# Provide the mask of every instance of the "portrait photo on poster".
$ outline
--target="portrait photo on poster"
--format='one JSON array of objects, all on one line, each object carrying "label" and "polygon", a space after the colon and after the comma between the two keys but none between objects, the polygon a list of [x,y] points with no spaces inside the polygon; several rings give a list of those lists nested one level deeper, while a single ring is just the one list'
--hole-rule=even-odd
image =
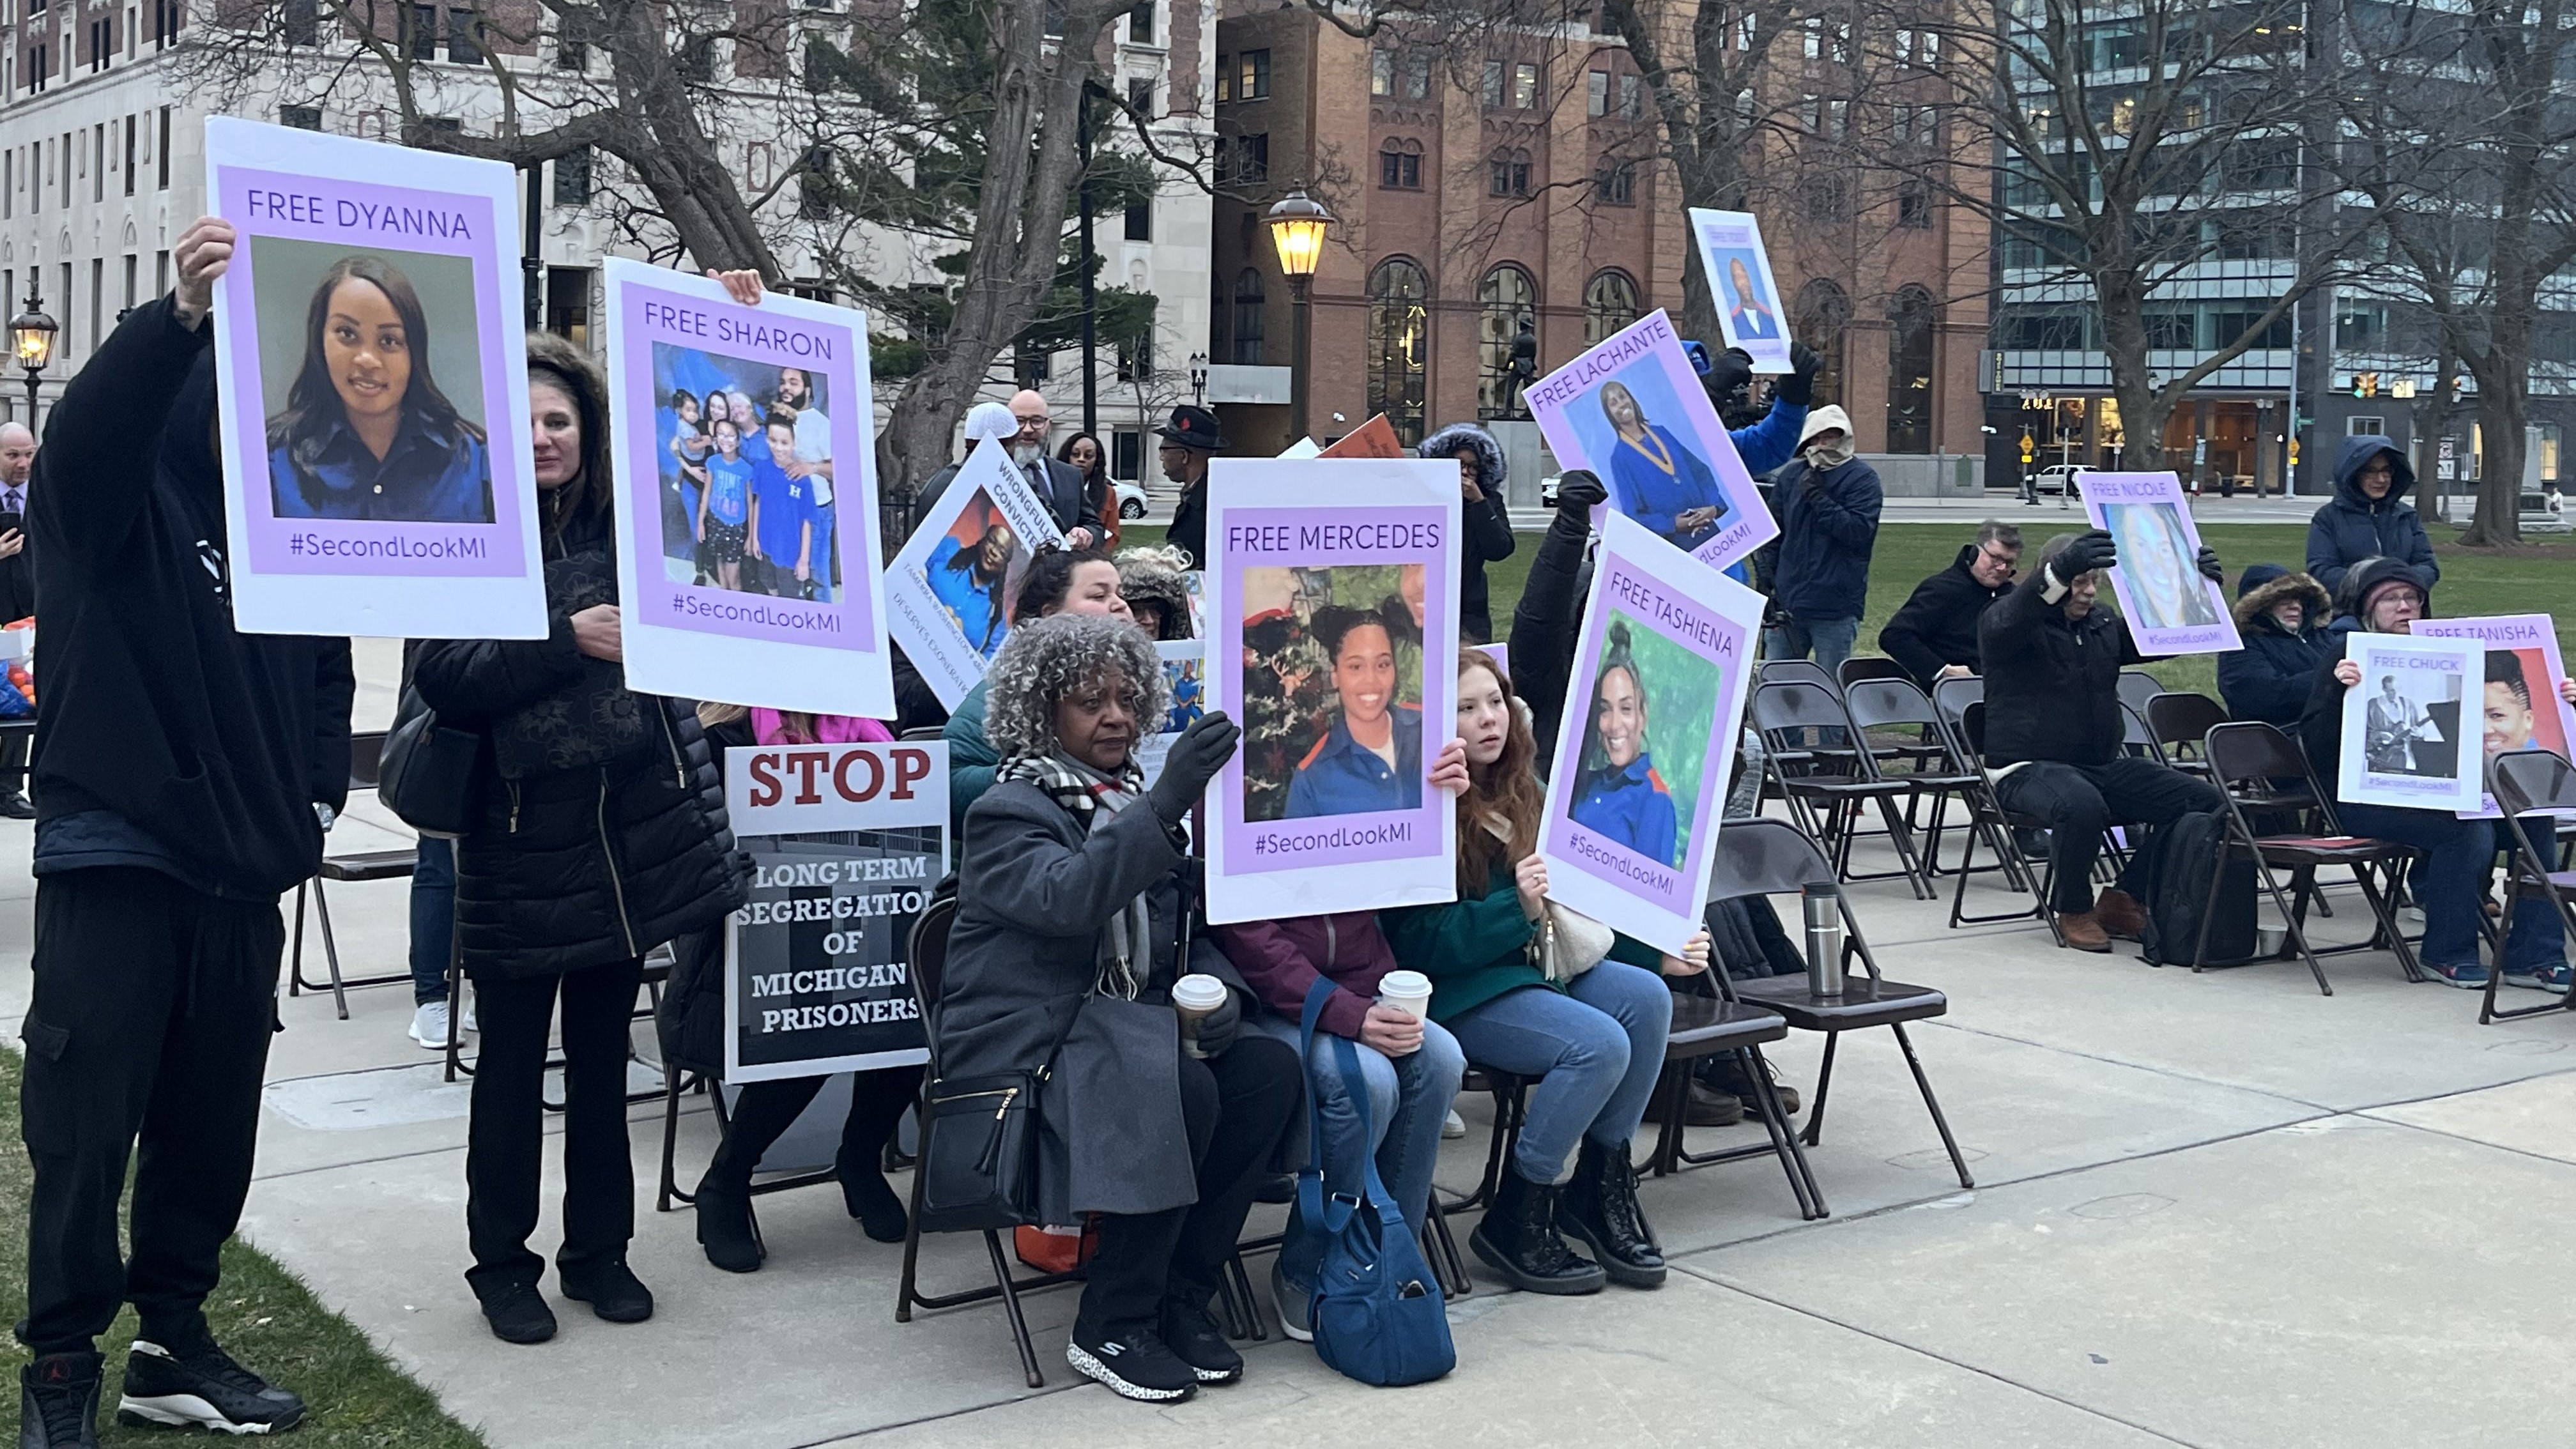
[{"label": "portrait photo on poster", "polygon": [[2362,680],[2345,692],[2340,782],[2342,798],[2377,804],[2475,812],[2483,796],[2478,716],[2470,696],[2482,696],[2486,649],[2476,641],[2358,633],[2347,636],[2346,658],[2358,663]]},{"label": "portrait photo on poster", "polygon": [[1663,541],[1721,570],[1776,536],[1779,530],[1700,384],[1665,313],[1657,311],[1529,386],[1524,396],[1551,449],[1566,466],[1590,469],[1600,478],[1610,498],[1594,520],[1615,512],[1634,520]]},{"label": "portrait photo on poster", "polygon": [[1137,759],[1149,785],[1158,778],[1170,748],[1184,729],[1206,714],[1208,706],[1204,643],[1194,639],[1157,642],[1156,647],[1170,694],[1170,704],[1158,726],[1141,737],[1136,748]]},{"label": "portrait photo on poster", "polygon": [[236,255],[215,287],[216,379],[235,620],[259,632],[533,638],[545,632],[516,244],[506,233],[515,173],[499,163],[400,151],[371,142],[213,116],[205,127],[209,209],[237,228]]},{"label": "portrait photo on poster", "polygon": [[1785,373],[1791,371],[1789,327],[1756,217],[1749,213],[1693,208],[1689,214],[1693,233],[1716,306],[1724,344],[1748,353],[1756,373]]},{"label": "portrait photo on poster", "polygon": [[1212,636],[1207,644],[1207,708],[1224,710],[1244,728],[1239,751],[1210,787],[1209,892],[1211,918],[1218,922],[1446,899],[1455,816],[1448,798],[1428,785],[1430,765],[1454,730],[1459,502],[1455,465],[1412,460],[1218,460],[1210,497]]},{"label": "portrait photo on poster", "polygon": [[1038,547],[1060,546],[1063,538],[1048,510],[1033,497],[1024,475],[1009,463],[1005,445],[989,439],[977,443],[950,483],[920,519],[887,571],[886,594],[891,634],[945,705],[953,710],[980,679],[1010,633],[1010,609],[1024,570]]},{"label": "portrait photo on poster", "polygon": [[[2571,740],[2576,740],[2576,711],[2558,693],[2557,682],[2567,677],[2552,616],[2542,614],[2413,620],[2408,629],[2413,637],[2476,640],[2485,650],[2478,712],[2481,764],[2509,751],[2540,749],[2568,757]],[[2473,818],[2496,818],[2500,813],[2492,796],[2483,793],[2477,811],[2463,813]]]},{"label": "portrait photo on poster", "polygon": [[2220,585],[2198,572],[2200,535],[2178,475],[2171,472],[2143,473],[2086,473],[2081,491],[2090,522],[2114,536],[2118,561],[2108,573],[2116,601],[2142,653],[2153,655],[2229,652],[2243,646]]}]

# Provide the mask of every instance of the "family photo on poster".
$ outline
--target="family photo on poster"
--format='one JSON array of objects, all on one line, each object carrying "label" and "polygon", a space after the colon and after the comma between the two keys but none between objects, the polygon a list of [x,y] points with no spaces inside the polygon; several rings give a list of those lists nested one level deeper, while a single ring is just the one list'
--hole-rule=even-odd
[{"label": "family photo on poster", "polygon": [[1598,515],[1621,514],[1712,567],[1722,569],[1777,536],[1779,529],[1716,414],[1666,314],[1659,310],[1602,342],[1530,386],[1524,395],[1532,415],[1560,463],[1596,473],[1610,497]]},{"label": "family photo on poster", "polygon": [[1752,357],[1754,373],[1792,372],[1791,337],[1757,218],[1750,213],[1694,208],[1689,211],[1690,225],[1717,308],[1724,343]]},{"label": "family photo on poster", "polygon": [[2347,657],[2359,662],[2361,683],[2345,692],[2339,798],[2372,804],[2475,812],[2482,807],[2482,754],[2476,743],[2478,723],[2470,698],[2485,671],[2485,648],[2478,641],[2357,633],[2347,636]]},{"label": "family photo on poster", "polygon": [[[1407,460],[1220,460],[1210,485],[1214,631],[1210,707],[1226,711],[1243,727],[1243,744],[1210,793],[1209,912],[1215,923],[1450,899],[1454,813],[1426,780],[1433,759],[1454,730],[1458,564],[1453,546],[1461,510],[1454,465]],[[1294,507],[1248,501],[1297,498]]]},{"label": "family photo on poster", "polygon": [[2082,498],[2092,524],[2114,535],[2118,561],[2108,573],[2116,599],[2141,653],[2160,656],[2234,651],[2243,645],[2220,585],[2200,573],[2197,560],[2202,541],[2178,476],[2173,472],[2139,473],[2088,472],[2083,479]]},{"label": "family photo on poster", "polygon": [[893,712],[891,659],[884,627],[884,585],[874,538],[877,516],[865,314],[771,292],[755,307],[733,302],[713,280],[611,258],[606,267],[612,430],[621,454],[617,503],[627,674],[634,687],[688,697],[872,718]]},{"label": "family photo on poster", "polygon": [[505,165],[215,116],[205,123],[211,210],[236,226],[240,250],[217,285],[216,370],[234,611],[243,628],[265,632],[410,637],[541,637],[547,627],[538,565],[512,169]]},{"label": "family photo on poster", "polygon": [[1026,476],[1010,463],[1005,444],[989,439],[978,442],[950,483],[920,519],[888,569],[887,596],[892,635],[945,706],[954,710],[980,679],[1010,633],[1009,608],[1026,565],[1040,546],[1062,544],[1062,535],[1047,507],[1032,494]]},{"label": "family photo on poster", "polygon": [[1763,605],[1761,596],[1702,564],[1675,555],[1629,519],[1614,516],[1605,525],[1595,567],[1540,829],[1540,852],[1549,866],[1549,898],[1677,955],[1698,930],[1730,771],[1735,758]]},{"label": "family photo on poster", "polygon": [[[2485,651],[2478,715],[2482,762],[2508,751],[2542,749],[2567,757],[2576,735],[2576,709],[2558,695],[2557,681],[2567,678],[2552,616],[2544,614],[2413,620],[2408,627],[2412,637],[2478,641]],[[2494,799],[2482,790],[2480,804],[2470,816],[2493,819],[2501,814]]]}]

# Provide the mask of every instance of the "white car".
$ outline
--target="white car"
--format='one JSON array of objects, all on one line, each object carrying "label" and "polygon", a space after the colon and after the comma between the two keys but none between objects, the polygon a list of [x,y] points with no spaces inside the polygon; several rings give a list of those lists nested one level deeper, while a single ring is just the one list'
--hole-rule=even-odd
[{"label": "white car", "polygon": [[1134,520],[1144,518],[1148,510],[1148,496],[1146,490],[1137,482],[1119,481],[1113,484],[1118,501],[1118,515],[1123,520]]},{"label": "white car", "polygon": [[2086,465],[2058,464],[2045,467],[2032,478],[2032,486],[2036,494],[2065,494],[2072,497],[2081,497],[2081,476],[2096,470]]}]

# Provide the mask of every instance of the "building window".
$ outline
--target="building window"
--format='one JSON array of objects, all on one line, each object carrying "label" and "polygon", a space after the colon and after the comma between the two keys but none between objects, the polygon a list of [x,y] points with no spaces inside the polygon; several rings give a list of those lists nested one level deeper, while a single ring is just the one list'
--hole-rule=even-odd
[{"label": "building window", "polygon": [[1917,284],[1901,287],[1890,307],[1886,421],[1886,450],[1892,453],[1919,454],[1932,451],[1933,381],[1937,306],[1930,292]]},{"label": "building window", "polygon": [[1627,161],[1605,160],[1597,165],[1594,178],[1594,194],[1596,203],[1615,206],[1633,206],[1635,165]]},{"label": "building window", "polygon": [[1232,362],[1238,365],[1261,365],[1265,330],[1265,296],[1262,276],[1255,268],[1245,268],[1239,273],[1234,286],[1232,300]]},{"label": "building window", "polygon": [[1611,77],[1607,71],[1595,69],[1587,72],[1587,115],[1595,119],[1608,115],[1611,89]]},{"label": "building window", "polygon": [[279,109],[279,124],[286,127],[319,132],[322,128],[322,113],[319,107],[302,105],[281,105]]},{"label": "building window", "polygon": [[1382,143],[1380,154],[1380,184],[1383,189],[1419,190],[1422,186],[1421,175],[1422,148],[1420,142],[1407,139],[1390,138]]},{"label": "building window", "polygon": [[447,11],[447,40],[449,59],[458,64],[481,64],[484,57],[481,41],[482,27],[473,9],[452,8]]},{"label": "building window", "polygon": [[585,206],[590,202],[592,192],[593,150],[585,146],[556,157],[554,164],[552,194],[553,204],[560,206]]},{"label": "building window", "polygon": [[1381,48],[1372,50],[1371,55],[1370,94],[1377,97],[1388,97],[1393,95],[1395,87],[1396,54],[1392,51]]},{"label": "building window", "polygon": [[1014,376],[1021,388],[1032,388],[1050,378],[1052,350],[1023,341],[1014,344]]},{"label": "building window", "polygon": [[[136,164],[138,124],[136,115],[128,114],[123,121],[123,146],[124,154],[123,177],[125,195],[134,195],[138,185],[138,173]],[[6,209],[0,209],[0,216],[6,216]]]},{"label": "building window", "polygon": [[1478,287],[1480,368],[1479,373],[1479,418],[1488,419],[1528,416],[1520,395],[1520,384],[1528,379],[1515,376],[1512,370],[1514,339],[1525,329],[1534,329],[1537,292],[1528,272],[1507,263],[1488,272]]},{"label": "building window", "polygon": [[1489,59],[1483,63],[1480,91],[1482,104],[1486,107],[1500,109],[1504,102],[1505,62]]},{"label": "building window", "polygon": [[90,68],[94,73],[106,69],[112,60],[114,48],[114,18],[113,14],[93,21],[90,26],[91,60]]},{"label": "building window", "polygon": [[1802,26],[1802,55],[1805,60],[1819,60],[1823,53],[1823,36],[1825,21],[1820,17],[1811,16],[1804,20]]},{"label": "building window", "polygon": [[413,59],[435,59],[437,54],[437,40],[439,8],[433,5],[404,4],[397,11],[398,22],[405,30],[399,38],[400,46]]},{"label": "building window", "polygon": [[1367,363],[1367,406],[1372,413],[1384,413],[1405,446],[1418,446],[1424,432],[1428,343],[1426,306],[1429,289],[1425,272],[1410,260],[1395,257],[1380,264],[1369,278],[1370,330]]},{"label": "building window", "polygon": [[1155,370],[1153,360],[1153,336],[1150,328],[1145,332],[1116,344],[1115,378],[1122,383],[1147,383],[1153,380]]},{"label": "building window", "polygon": [[2353,436],[2386,435],[2384,415],[2349,415],[2346,420],[2346,435]]},{"label": "building window", "polygon": [[1618,114],[1623,118],[1632,120],[1639,119],[1642,114],[1642,78],[1635,74],[1621,74],[1618,78]]},{"label": "building window", "polygon": [[1048,37],[1061,38],[1067,33],[1068,15],[1065,0],[1042,0],[1042,33]]},{"label": "building window", "polygon": [[1927,184],[1918,180],[1908,180],[1900,184],[1897,197],[1897,225],[1904,228],[1927,229],[1932,225],[1932,211],[1930,190]]},{"label": "building window", "polygon": [[676,58],[676,69],[685,81],[704,83],[713,82],[715,67],[715,40],[711,37],[695,37],[684,42]]},{"label": "building window", "polygon": [[588,49],[591,37],[596,33],[597,20],[589,11],[569,9],[562,11],[555,47],[555,69],[577,72],[586,71],[588,64]]},{"label": "building window", "polygon": [[1635,322],[1640,314],[1638,290],[1632,279],[1622,272],[1606,270],[1595,274],[1586,286],[1584,296],[1586,345],[1597,344]]},{"label": "building window", "polygon": [[1236,136],[1230,146],[1220,137],[1216,170],[1218,182],[1259,182],[1267,179],[1267,133]]},{"label": "building window", "polygon": [[1153,240],[1153,202],[1151,197],[1128,204],[1125,209],[1124,224],[1124,240],[1131,242],[1149,242]]},{"label": "building window", "polygon": [[1831,280],[1816,277],[1802,288],[1793,307],[1792,328],[1795,336],[1805,341],[1823,360],[1813,382],[1813,405],[1841,404],[1846,332],[1853,312],[1847,294]]},{"label": "building window", "polygon": [[1515,65],[1513,81],[1513,108],[1518,109],[1531,109],[1537,105],[1540,82],[1540,68],[1536,63],[1522,62]]},{"label": "building window", "polygon": [[548,267],[547,271],[544,323],[547,329],[586,348],[590,341],[591,269],[576,267]]},{"label": "building window", "polygon": [[1110,472],[1113,479],[1124,481],[1136,481],[1140,475],[1142,450],[1142,431],[1135,428],[1120,428],[1112,430]]},{"label": "building window", "polygon": [[1248,101],[1268,98],[1271,90],[1271,74],[1270,53],[1267,49],[1243,51],[1238,58],[1237,84],[1235,98]]},{"label": "building window", "polygon": [[1216,78],[1216,100],[1220,102],[1231,101],[1234,97],[1233,56],[1221,55],[1218,59]]},{"label": "building window", "polygon": [[1499,150],[1489,159],[1489,190],[1491,195],[1499,197],[1527,197],[1531,188],[1531,171],[1529,153],[1524,150]]},{"label": "building window", "polygon": [[799,180],[799,219],[820,220],[832,216],[835,205],[833,159],[830,148],[818,146],[807,149],[802,159]]},{"label": "building window", "polygon": [[290,46],[313,46],[319,43],[319,11],[318,0],[285,0],[282,9],[282,31],[284,42]]},{"label": "building window", "polygon": [[1836,222],[1846,218],[1848,190],[1844,177],[1833,175],[1811,177],[1800,191],[1801,208],[1807,220],[1819,224]]},{"label": "building window", "polygon": [[1427,99],[1430,88],[1432,57],[1428,51],[1415,51],[1406,53],[1403,76],[1403,98],[1415,100]]},{"label": "building window", "polygon": [[1153,44],[1155,36],[1155,0],[1140,0],[1128,14],[1128,39],[1132,44]]},{"label": "building window", "polygon": [[157,178],[157,189],[167,190],[170,184],[169,165],[172,107],[164,106],[158,111],[158,132],[156,154]]}]

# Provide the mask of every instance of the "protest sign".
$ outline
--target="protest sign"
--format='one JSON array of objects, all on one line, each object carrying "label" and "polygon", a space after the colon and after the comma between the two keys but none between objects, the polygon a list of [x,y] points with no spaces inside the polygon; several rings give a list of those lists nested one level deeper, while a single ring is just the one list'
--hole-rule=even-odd
[{"label": "protest sign", "polygon": [[1588,469],[1600,477],[1610,500],[1595,512],[1596,527],[1609,511],[1623,514],[1712,567],[1723,569],[1777,535],[1779,530],[1693,371],[1666,314],[1660,310],[1595,345],[1526,389],[1525,400],[1556,458],[1569,468]]},{"label": "protest sign", "polygon": [[1385,415],[1381,413],[1373,416],[1359,427],[1322,450],[1319,456],[1340,459],[1367,458],[1409,458],[1416,455],[1404,447]]},{"label": "protest sign", "polygon": [[223,562],[235,624],[245,632],[451,638],[541,638],[548,632],[531,455],[514,170],[508,165],[217,116],[206,121],[207,188],[212,212],[235,225],[239,245],[215,292],[216,379],[229,555]]},{"label": "protest sign", "polygon": [[2083,502],[2093,526],[2113,534],[2119,559],[2108,574],[2116,599],[2140,652],[2150,655],[2230,652],[2243,647],[2221,586],[2198,572],[2197,557],[2202,542],[2178,476],[2172,472],[2141,473],[2087,472],[2082,481]]},{"label": "protest sign", "polygon": [[1224,710],[1244,728],[1243,744],[1208,794],[1207,918],[1216,923],[1449,901],[1454,895],[1454,802],[1427,784],[1430,765],[1454,731],[1461,503],[1454,463],[1412,460],[1218,460],[1209,483],[1210,707]]},{"label": "protest sign", "polygon": [[888,718],[895,713],[880,556],[866,317],[860,313],[771,292],[756,308],[733,303],[713,281],[612,257],[605,264],[611,428],[617,455],[616,515],[626,679],[637,690],[827,714]]},{"label": "protest sign", "polygon": [[2346,657],[2360,664],[2361,681],[2345,692],[2338,798],[2367,804],[2473,812],[2482,805],[2481,756],[2476,744],[2477,717],[2469,703],[2473,682],[2483,677],[2485,648],[2476,640],[2356,633],[2347,636]]},{"label": "protest sign", "polygon": [[1158,642],[1155,646],[1170,693],[1170,704],[1162,720],[1137,744],[1137,758],[1149,785],[1158,778],[1169,749],[1182,731],[1205,714],[1207,708],[1204,672],[1204,645],[1198,639]]},{"label": "protest sign", "polygon": [[1736,755],[1763,605],[1761,596],[1712,569],[1660,546],[1648,531],[1623,517],[1605,524],[1558,740],[1540,831],[1540,852],[1549,869],[1549,898],[1677,955],[1700,926],[1731,764]]},{"label": "protest sign", "polygon": [[1693,235],[1716,304],[1725,345],[1745,351],[1752,359],[1755,373],[1787,373],[1793,371],[1789,328],[1756,217],[1749,213],[1693,208],[1688,211]]},{"label": "protest sign", "polygon": [[2481,800],[2477,810],[2460,812],[2469,818],[2497,818],[2501,814],[2492,796],[2483,792],[2483,761],[2513,750],[2544,749],[2569,758],[2571,740],[2576,740],[2576,712],[2558,695],[2558,681],[2567,677],[2551,615],[2524,615],[2414,620],[2409,627],[2412,637],[2475,640],[2485,649],[2479,717],[2481,745]]},{"label": "protest sign", "polygon": [[726,1081],[730,1084],[914,1064],[926,1062],[925,1035],[911,985],[909,947],[914,921],[947,868],[948,764],[945,743],[906,742],[734,748],[727,752],[726,794],[736,840],[755,865],[749,899],[726,926]]},{"label": "protest sign", "polygon": [[1062,535],[1045,504],[1033,495],[1023,474],[1009,462],[1006,444],[991,438],[978,443],[939,497],[931,504],[887,571],[885,590],[891,634],[945,706],[954,710],[981,678],[1009,635],[1009,609],[1024,569],[1039,545],[1062,544]]}]

